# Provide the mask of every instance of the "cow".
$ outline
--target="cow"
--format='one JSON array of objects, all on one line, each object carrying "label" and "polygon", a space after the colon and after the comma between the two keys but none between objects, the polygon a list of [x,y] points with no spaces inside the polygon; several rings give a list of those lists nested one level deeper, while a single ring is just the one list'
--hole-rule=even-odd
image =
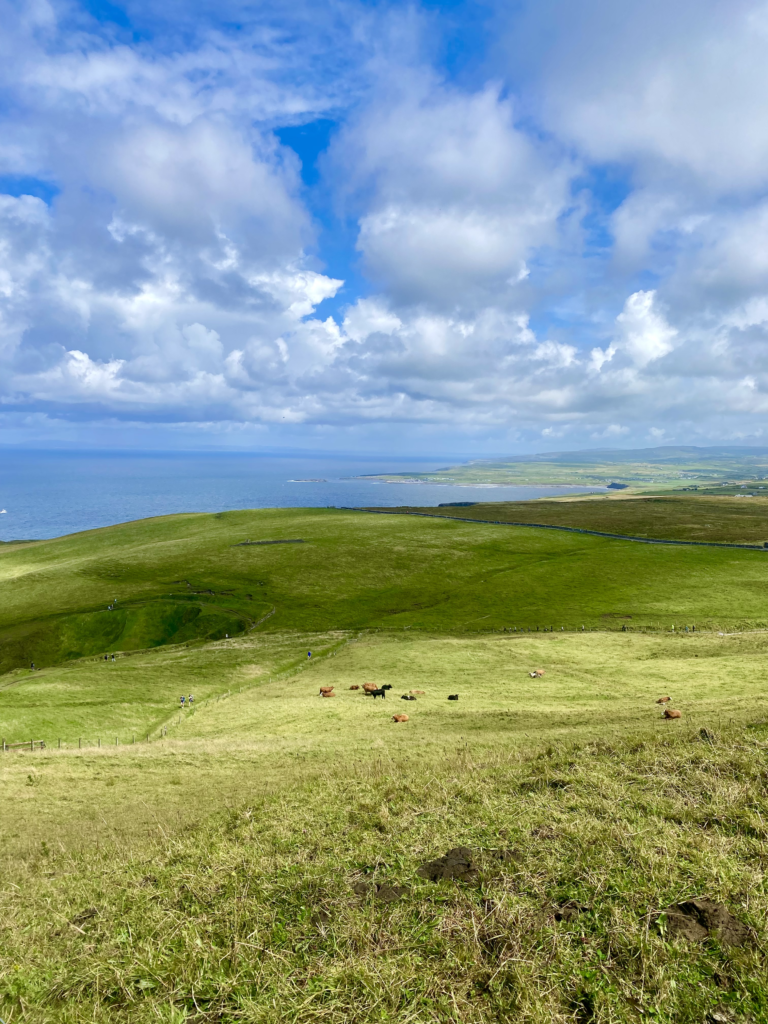
[{"label": "cow", "polygon": [[321,696],[327,696],[333,692],[334,686],[332,685],[330,686],[321,686],[319,692]]},{"label": "cow", "polygon": [[378,689],[378,684],[372,683],[363,683],[363,690],[367,693],[371,692]]},{"label": "cow", "polygon": [[415,696],[411,695],[403,694],[400,698],[407,701],[413,701],[417,699]]},{"label": "cow", "polygon": [[671,701],[671,697],[667,696],[663,696],[656,701],[657,704],[666,704],[670,702]]},{"label": "cow", "polygon": [[406,714],[395,714],[392,718],[392,722],[405,722],[409,721],[409,716]]},{"label": "cow", "polygon": [[666,719],[678,719],[682,717],[681,711],[669,708],[665,708],[663,716]]},{"label": "cow", "polygon": [[544,677],[545,673],[543,669],[537,669],[529,673],[531,678]]},{"label": "cow", "polygon": [[360,689],[359,685],[352,685],[348,688],[351,690],[356,691]]},{"label": "cow", "polygon": [[324,691],[326,692],[321,692],[320,695],[323,698],[333,698],[337,695],[331,691]]},{"label": "cow", "polygon": [[422,690],[411,690],[409,691],[411,695],[422,695],[426,692]]},{"label": "cow", "polygon": [[377,696],[381,696],[384,700],[386,696],[386,687],[381,687],[373,690],[367,691],[367,694],[371,696],[375,699]]},{"label": "cow", "polygon": [[447,699],[450,701],[458,701],[460,695],[456,694],[454,695],[449,695]]}]

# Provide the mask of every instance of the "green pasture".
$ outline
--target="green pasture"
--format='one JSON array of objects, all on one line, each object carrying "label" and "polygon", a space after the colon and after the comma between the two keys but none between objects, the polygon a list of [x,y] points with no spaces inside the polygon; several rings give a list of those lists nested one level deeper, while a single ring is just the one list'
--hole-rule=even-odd
[{"label": "green pasture", "polygon": [[[351,637],[318,663],[202,706],[159,741],[111,748],[6,754],[0,766],[0,814],[5,823],[0,894],[0,1014],[8,1024],[21,1022],[284,1021],[574,1024],[584,1019],[629,1024],[643,1018],[665,1022],[768,1021],[764,807],[768,749],[768,702],[761,680],[767,635],[674,637],[593,634],[523,638]],[[701,895],[721,902],[750,929],[744,947],[670,938],[658,914],[670,905]],[[476,880],[432,882],[417,875],[420,864],[457,846],[469,847],[483,868]],[[394,683],[385,703],[344,688],[367,678]],[[684,718],[664,722],[655,699],[669,692]],[[270,657],[236,639],[229,644],[246,665]],[[147,672],[173,655],[159,650],[143,656]],[[415,703],[395,698],[404,687],[427,690]],[[332,682],[340,696],[320,699],[316,691]],[[395,724],[390,714],[405,710],[411,720]],[[531,666],[545,668],[545,677],[530,679]]]},{"label": "green pasture", "polygon": [[394,510],[405,513],[423,513],[469,519],[553,525],[645,538],[709,543],[763,545],[768,543],[768,498],[709,498],[690,495],[666,495],[647,497],[603,497],[586,500],[541,500],[530,502],[485,502],[469,506],[405,507]]},{"label": "green pasture", "polygon": [[[7,1024],[463,1024],[768,1024],[768,890],[765,883],[768,757],[768,554],[734,549],[657,547],[532,529],[326,510],[277,510],[169,517],[0,550],[0,734],[8,740],[45,739],[45,750],[15,749],[0,755],[0,1018]],[[672,935],[664,909],[693,898],[715,899],[744,925],[740,946],[713,932],[699,941]],[[455,847],[468,847],[479,871],[470,878],[433,882],[418,873],[421,865]],[[669,530],[699,524],[702,506],[683,503],[663,509]],[[384,701],[351,689],[366,682],[392,685]],[[664,721],[657,699],[668,694],[683,717]],[[193,692],[194,710],[179,711],[179,695]],[[319,686],[334,685],[335,698],[320,698]],[[717,529],[745,529],[723,516]],[[241,544],[280,538],[301,544]]]},{"label": "green pasture", "polygon": [[[689,625],[704,629],[751,628],[768,624],[768,556],[761,552],[732,549],[657,547],[580,535],[424,518],[312,509],[306,510],[264,510],[161,518],[0,550],[0,671],[47,666],[82,657],[176,643],[194,644],[248,632],[257,625],[260,632],[406,628],[454,633],[508,629],[655,628]],[[242,545],[247,540],[301,539],[303,543]],[[679,514],[687,523],[691,507],[681,500]]]}]

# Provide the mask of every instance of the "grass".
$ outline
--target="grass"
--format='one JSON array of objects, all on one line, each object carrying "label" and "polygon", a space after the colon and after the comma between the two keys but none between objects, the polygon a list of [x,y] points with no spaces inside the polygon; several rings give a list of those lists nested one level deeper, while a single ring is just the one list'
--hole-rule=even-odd
[{"label": "grass", "polygon": [[[178,642],[193,644],[242,633],[260,621],[265,632],[409,628],[453,633],[508,628],[606,628],[621,622],[637,627],[669,629],[674,623],[721,629],[768,625],[766,606],[767,563],[762,552],[707,548],[659,548],[580,535],[437,520],[311,509],[258,511],[167,517],[0,550],[0,672],[55,665],[70,659]],[[664,515],[685,530],[695,499],[682,500]],[[241,546],[243,539],[272,539],[301,536],[304,544]],[[115,601],[126,613],[106,609]],[[121,633],[107,635],[105,622]]]},{"label": "grass", "polygon": [[443,516],[503,522],[534,523],[569,527],[648,538],[712,543],[762,545],[768,542],[768,496],[736,501],[732,498],[709,498],[690,495],[666,495],[649,497],[632,497],[614,496],[588,500],[540,500],[532,502],[485,502],[466,507],[401,507],[395,511],[436,514]]},{"label": "grass", "polygon": [[[14,799],[16,848],[1,897],[0,1010],[7,1021],[453,1021],[702,1021],[715,1010],[727,1020],[768,1021],[764,950],[767,905],[762,870],[766,832],[762,812],[768,728],[745,728],[756,708],[742,704],[721,727],[715,708],[691,711],[684,723],[660,723],[649,707],[644,726],[595,722],[545,742],[473,733],[466,711],[464,739],[433,726],[429,745],[420,731],[384,723],[381,704],[366,703],[372,749],[346,743],[346,731],[328,729],[330,703],[315,698],[314,712],[292,722],[293,750],[272,746],[270,733],[252,738],[233,701],[227,719],[239,727],[236,749],[191,739],[110,753],[17,755],[3,766],[3,790]],[[741,949],[667,939],[652,923],[663,908],[702,893],[722,901],[755,930],[756,942]],[[458,844],[485,851],[492,866],[478,882],[427,882],[415,873],[422,862]],[[406,889],[392,905],[354,892],[355,883],[373,880]],[[558,922],[557,909],[570,902],[583,909]],[[489,851],[508,850],[507,860],[495,863]]]},{"label": "grass", "polygon": [[[105,564],[112,567],[108,600],[148,610],[136,642],[150,635],[165,642],[108,661],[92,654],[35,670],[15,668],[0,678],[0,732],[50,740],[46,751],[6,753],[0,761],[0,1017],[8,1024],[146,1024],[150,1022],[354,1024],[626,1024],[646,1020],[679,1024],[768,1023],[766,844],[765,802],[768,771],[768,696],[763,685],[768,633],[669,632],[682,610],[755,627],[764,613],[765,563],[759,552],[653,548],[574,535],[413,518],[313,510],[174,517],[0,551],[2,628],[46,635],[51,625],[103,613]],[[722,902],[752,930],[743,948],[672,938],[658,914],[671,904],[702,895]],[[262,624],[226,637],[174,639],[152,609],[195,601],[251,622],[275,608]],[[457,845],[471,847],[483,870],[475,880],[433,883],[416,873],[425,861]],[[489,632],[578,607],[598,632]],[[348,689],[368,681],[393,684],[385,702]],[[304,545],[233,547],[239,540],[303,537]],[[655,699],[669,693],[683,718],[664,722]],[[193,713],[178,713],[178,695],[192,691],[198,699]],[[665,622],[665,632],[643,631],[652,611]],[[77,737],[101,737],[104,745],[77,750]],[[399,888],[389,904],[370,883]],[[321,699],[318,686],[333,683],[338,697]],[[414,703],[398,699],[409,689],[426,690]]]}]

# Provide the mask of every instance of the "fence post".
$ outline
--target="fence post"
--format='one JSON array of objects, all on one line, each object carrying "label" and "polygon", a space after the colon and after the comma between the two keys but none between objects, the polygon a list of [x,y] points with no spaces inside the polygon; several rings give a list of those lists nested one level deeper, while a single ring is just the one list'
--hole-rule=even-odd
[{"label": "fence post", "polygon": [[98,746],[100,749],[101,744],[100,743],[100,736],[98,739]]},{"label": "fence post", "polygon": [[30,740],[30,750],[33,751],[34,751],[34,740]]},{"label": "fence post", "polygon": [[79,738],[78,741],[78,749],[81,749],[81,738]]},{"label": "fence post", "polygon": [[61,740],[59,737],[58,742],[58,749],[61,749]]}]

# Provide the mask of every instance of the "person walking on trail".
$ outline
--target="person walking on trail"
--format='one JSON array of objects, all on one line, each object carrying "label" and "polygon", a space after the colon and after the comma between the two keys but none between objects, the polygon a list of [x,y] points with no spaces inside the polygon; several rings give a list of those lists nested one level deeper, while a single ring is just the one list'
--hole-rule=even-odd
[{"label": "person walking on trail", "polygon": [[188,706],[190,706],[191,707],[194,701],[194,697],[191,693],[188,698]]},{"label": "person walking on trail", "polygon": [[307,655],[308,659],[311,659],[312,653],[311,651],[308,651]]},{"label": "person walking on trail", "polygon": [[183,694],[180,698],[180,705],[183,709],[185,706],[185,697]]}]

